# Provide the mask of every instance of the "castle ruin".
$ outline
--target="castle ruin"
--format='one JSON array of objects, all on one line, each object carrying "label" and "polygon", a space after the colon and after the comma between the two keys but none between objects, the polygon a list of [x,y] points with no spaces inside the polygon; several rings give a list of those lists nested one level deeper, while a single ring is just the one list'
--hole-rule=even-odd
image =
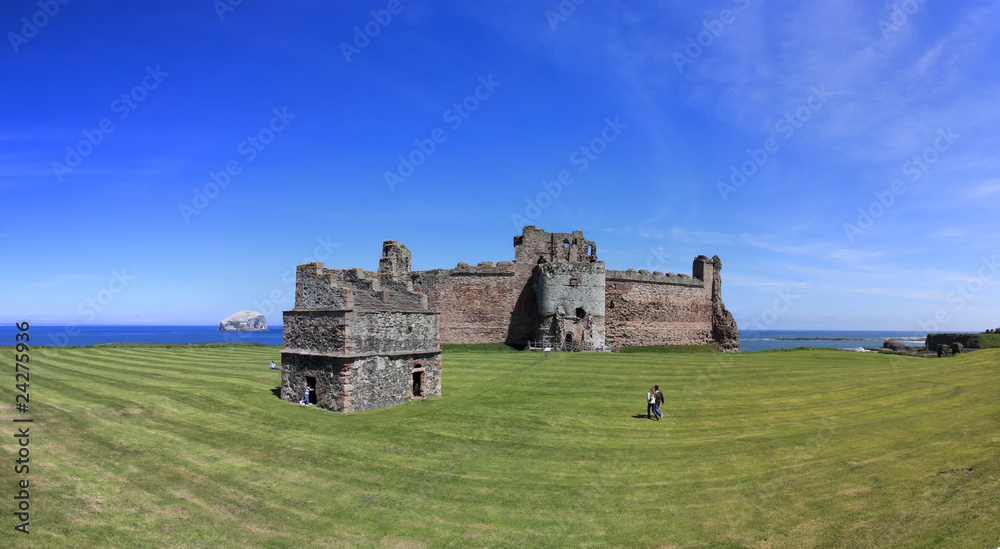
[{"label": "castle ruin", "polygon": [[579,350],[599,350],[614,346],[687,345],[714,344],[724,351],[739,350],[739,335],[735,321],[721,300],[720,258],[695,257],[691,275],[630,270],[609,270],[597,258],[596,243],[585,239],[581,231],[554,234],[528,225],[514,239],[515,261],[483,262],[473,266],[461,262],[453,269],[411,271],[411,252],[398,241],[384,241],[378,272],[324,268],[322,262],[299,265],[296,277],[295,310],[284,312],[281,397],[292,402],[301,399],[306,386],[311,388],[310,401],[324,408],[345,412],[365,410],[441,394],[440,343],[504,343],[522,347],[532,341]]},{"label": "castle ruin", "polygon": [[531,341],[544,340],[585,350],[597,350],[609,345],[634,346],[715,344],[723,351],[739,350],[739,335],[733,316],[725,309],[721,296],[721,260],[700,255],[694,259],[692,275],[629,270],[609,270],[597,258],[596,243],[585,239],[582,232],[550,233],[533,226],[525,226],[521,236],[514,237],[515,261],[483,262],[474,267],[460,262],[456,268],[409,272],[415,290],[427,294],[430,308],[441,314],[441,342],[446,343],[477,343],[502,342],[520,347]]}]

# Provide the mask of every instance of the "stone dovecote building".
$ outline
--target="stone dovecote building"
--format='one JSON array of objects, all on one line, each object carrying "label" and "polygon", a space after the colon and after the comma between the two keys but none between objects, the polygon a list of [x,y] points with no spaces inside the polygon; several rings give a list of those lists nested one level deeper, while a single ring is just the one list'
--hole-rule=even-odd
[{"label": "stone dovecote building", "polygon": [[400,245],[397,251],[390,253],[391,242],[387,242],[383,255],[391,255],[396,263],[383,260],[377,273],[356,269],[342,270],[325,268],[321,262],[298,266],[296,276],[295,310],[284,312],[281,384],[281,399],[295,402],[302,399],[306,387],[310,388],[310,403],[337,412],[353,412],[389,406],[415,399],[441,395],[441,358],[439,340],[439,313],[429,310],[426,295],[414,291],[412,283],[403,273],[409,273],[409,253]]}]

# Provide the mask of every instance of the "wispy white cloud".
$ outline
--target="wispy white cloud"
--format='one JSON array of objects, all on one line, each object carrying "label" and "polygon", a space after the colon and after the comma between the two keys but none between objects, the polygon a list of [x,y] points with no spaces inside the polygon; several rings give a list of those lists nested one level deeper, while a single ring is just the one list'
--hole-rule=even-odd
[{"label": "wispy white cloud", "polygon": [[77,273],[68,273],[64,274],[59,274],[48,277],[48,279],[35,282],[30,285],[34,287],[46,287],[66,284],[68,281],[89,279],[94,278],[93,275]]},{"label": "wispy white cloud", "polygon": [[767,290],[777,288],[785,288],[808,289],[811,285],[809,281],[795,280],[779,280],[762,276],[749,274],[739,271],[731,272],[727,272],[724,276],[723,284],[726,288],[735,287],[748,287],[760,290]]},{"label": "wispy white cloud", "polygon": [[974,200],[997,197],[1000,193],[1000,178],[991,180],[979,182],[976,186],[969,188],[966,192],[967,198]]},{"label": "wispy white cloud", "polygon": [[911,291],[894,288],[887,288],[867,286],[847,285],[825,285],[823,289],[824,293],[831,294],[855,294],[877,296],[893,297],[918,300],[937,300],[941,299],[941,293],[928,290],[920,291]]},{"label": "wispy white cloud", "polygon": [[769,236],[759,236],[744,233],[740,235],[740,243],[778,253],[795,256],[802,255],[825,255],[834,244],[830,242],[814,242],[801,244],[788,242],[786,239]]},{"label": "wispy white cloud", "polygon": [[728,244],[732,243],[734,239],[729,235],[720,232],[702,231],[692,231],[682,228],[676,227],[670,230],[670,237],[675,241],[692,242],[696,242],[702,244]]},{"label": "wispy white cloud", "polygon": [[868,250],[853,248],[840,248],[829,252],[829,258],[854,265],[861,264],[867,264],[877,259],[885,256],[885,252],[880,250]]}]

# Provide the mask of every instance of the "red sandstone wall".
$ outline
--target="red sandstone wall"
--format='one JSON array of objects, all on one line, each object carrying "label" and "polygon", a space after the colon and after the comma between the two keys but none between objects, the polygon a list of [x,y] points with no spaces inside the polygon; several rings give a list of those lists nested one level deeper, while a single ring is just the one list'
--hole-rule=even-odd
[{"label": "red sandstone wall", "polygon": [[633,281],[606,280],[605,328],[607,340],[626,346],[677,344],[685,345],[711,343],[712,323],[712,311],[711,292],[710,288]]},{"label": "red sandstone wall", "polygon": [[525,283],[522,277],[507,275],[470,275],[430,274],[413,272],[414,290],[428,294],[428,303],[431,310],[440,312],[440,343],[484,343],[503,342],[508,340],[508,332],[511,322],[511,313]]}]

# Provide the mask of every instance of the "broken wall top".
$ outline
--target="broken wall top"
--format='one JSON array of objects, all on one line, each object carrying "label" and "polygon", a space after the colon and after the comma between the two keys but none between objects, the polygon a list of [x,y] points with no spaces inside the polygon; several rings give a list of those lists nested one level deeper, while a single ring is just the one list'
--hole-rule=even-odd
[{"label": "broken wall top", "polygon": [[406,277],[398,277],[390,273],[380,273],[355,269],[326,269],[321,261],[297,266],[296,278],[295,310],[323,310],[332,311],[351,310],[428,312],[427,295],[414,291],[412,282]]},{"label": "broken wall top", "polygon": [[594,241],[586,240],[582,232],[578,230],[571,233],[549,233],[532,225],[523,227],[522,235],[514,237],[515,262],[525,264],[580,262],[597,262],[596,245]]}]

